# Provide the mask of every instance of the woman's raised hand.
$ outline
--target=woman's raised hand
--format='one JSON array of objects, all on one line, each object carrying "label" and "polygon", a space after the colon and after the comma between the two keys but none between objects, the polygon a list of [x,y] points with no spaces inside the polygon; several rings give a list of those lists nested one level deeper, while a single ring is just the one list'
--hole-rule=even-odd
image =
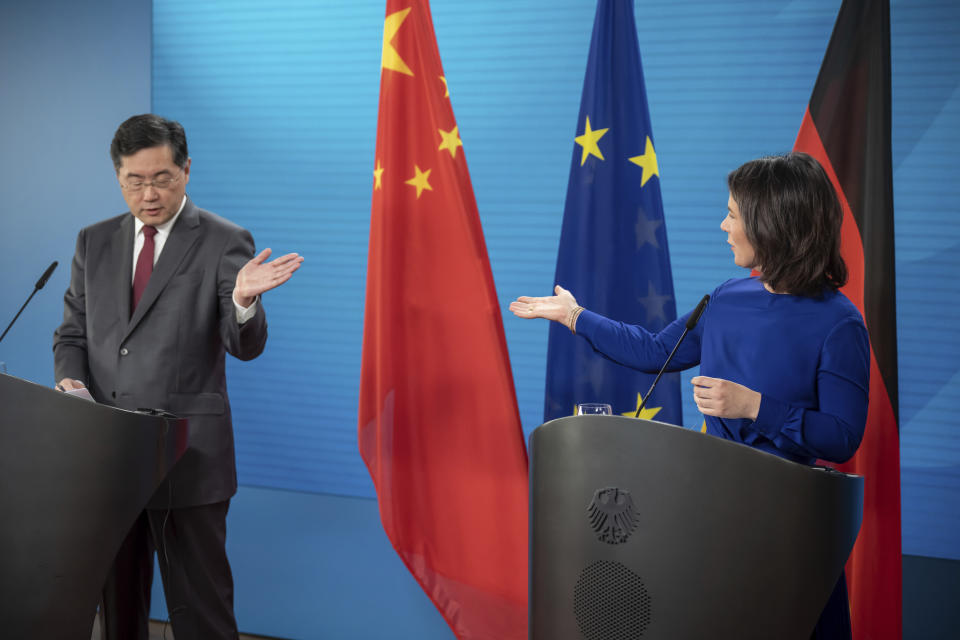
[{"label": "woman's raised hand", "polygon": [[521,296],[509,305],[509,310],[517,316],[523,318],[543,318],[559,322],[566,323],[572,312],[579,305],[571,292],[557,285],[554,290],[556,295],[545,297],[537,297]]}]

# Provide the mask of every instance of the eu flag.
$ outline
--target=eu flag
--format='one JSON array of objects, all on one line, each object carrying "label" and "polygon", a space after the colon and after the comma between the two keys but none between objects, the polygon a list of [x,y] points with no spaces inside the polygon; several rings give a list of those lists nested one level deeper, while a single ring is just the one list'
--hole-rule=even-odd
[{"label": "eu flag", "polygon": [[[600,0],[597,9],[576,132],[557,265],[555,282],[571,291],[583,307],[614,319],[658,331],[677,317],[660,189],[657,156],[645,92],[632,0]],[[573,414],[576,402],[604,402],[613,405],[614,414],[633,414],[654,377],[617,364],[595,353],[585,340],[575,337],[561,323],[550,323],[544,419],[548,420]],[[678,373],[664,375],[640,416],[679,425],[682,421]]]}]

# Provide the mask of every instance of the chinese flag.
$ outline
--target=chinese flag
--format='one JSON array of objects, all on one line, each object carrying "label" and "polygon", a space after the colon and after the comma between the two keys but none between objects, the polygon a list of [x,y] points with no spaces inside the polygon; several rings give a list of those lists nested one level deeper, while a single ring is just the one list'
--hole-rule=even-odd
[{"label": "chinese flag", "polygon": [[384,29],[379,114],[373,190],[359,412],[359,448],[376,488],[382,524],[397,553],[460,639],[526,639],[528,486],[527,460],[499,306],[460,135],[452,109],[427,0],[388,0]]},{"label": "chinese flag", "polygon": [[849,588],[853,637],[857,640],[885,640],[902,638],[902,581],[898,412],[891,138],[890,39],[889,4],[887,0],[844,0],[794,148],[816,157],[829,174],[843,206],[842,251],[851,276],[843,291],[863,313],[872,348],[868,417],[864,439],[854,458],[837,468],[865,476],[864,518],[861,531],[846,568]]}]

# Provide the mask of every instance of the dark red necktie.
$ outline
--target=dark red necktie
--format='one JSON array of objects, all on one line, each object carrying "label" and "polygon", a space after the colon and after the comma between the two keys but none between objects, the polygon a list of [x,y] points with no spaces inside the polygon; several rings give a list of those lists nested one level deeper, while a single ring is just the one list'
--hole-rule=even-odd
[{"label": "dark red necktie", "polygon": [[155,248],[154,237],[158,231],[154,226],[145,225],[142,229],[144,236],[144,243],[138,257],[132,288],[131,313],[132,314],[139,302],[146,287],[153,269]]}]

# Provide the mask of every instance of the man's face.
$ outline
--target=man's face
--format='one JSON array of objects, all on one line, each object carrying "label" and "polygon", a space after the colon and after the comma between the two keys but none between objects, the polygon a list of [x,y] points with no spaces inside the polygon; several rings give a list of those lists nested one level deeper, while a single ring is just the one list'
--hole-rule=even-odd
[{"label": "man's face", "polygon": [[121,165],[117,171],[117,177],[121,187],[124,199],[132,214],[145,224],[155,226],[163,224],[172,218],[179,209],[185,193],[185,187],[189,180],[190,158],[182,169],[173,162],[173,150],[168,144],[143,149],[131,155],[121,157]]}]

